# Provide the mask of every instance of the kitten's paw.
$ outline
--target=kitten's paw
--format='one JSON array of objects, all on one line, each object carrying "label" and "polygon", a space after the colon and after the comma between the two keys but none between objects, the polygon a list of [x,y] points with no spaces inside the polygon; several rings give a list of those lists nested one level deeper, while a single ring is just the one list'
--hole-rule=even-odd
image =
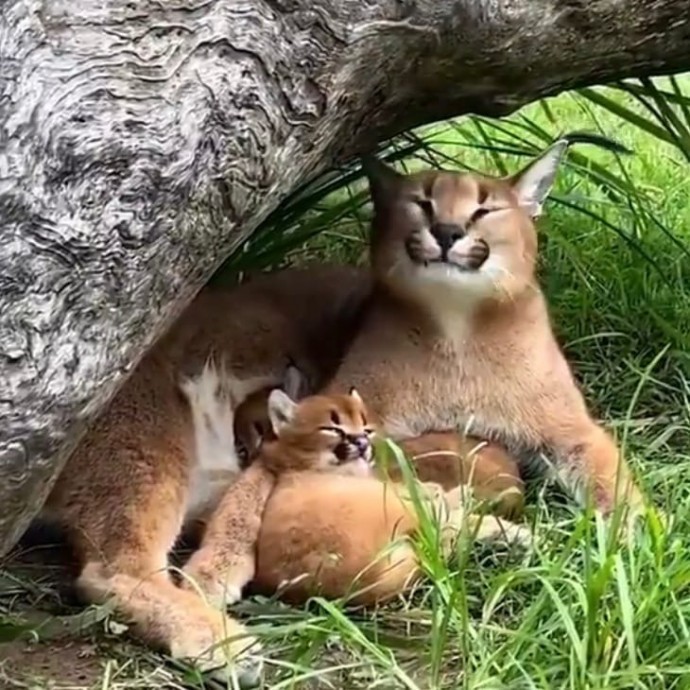
[{"label": "kitten's paw", "polygon": [[209,603],[216,608],[222,609],[241,600],[243,587],[247,585],[254,575],[255,561],[254,556],[234,556],[231,563],[224,562],[220,559],[205,559],[199,551],[192,558],[184,569],[183,588],[199,591]]},{"label": "kitten's paw", "polygon": [[263,672],[263,660],[260,646],[256,639],[248,634],[246,630],[240,623],[224,616],[220,615],[215,619],[210,619],[202,624],[180,631],[170,644],[170,653],[173,658],[190,662],[204,673],[225,683],[234,681],[240,688],[252,688],[259,685]]}]

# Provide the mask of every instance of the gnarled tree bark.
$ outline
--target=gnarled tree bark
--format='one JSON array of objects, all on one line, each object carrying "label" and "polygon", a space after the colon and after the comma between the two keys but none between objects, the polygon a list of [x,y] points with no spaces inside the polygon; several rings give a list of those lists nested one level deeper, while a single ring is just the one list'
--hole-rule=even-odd
[{"label": "gnarled tree bark", "polygon": [[0,14],[0,553],[6,551],[25,529],[87,423],[115,391],[135,362],[230,252],[298,183],[408,127],[467,112],[504,114],[535,98],[569,88],[623,77],[676,71],[690,67],[690,16],[681,0],[174,0],[2,0]]}]

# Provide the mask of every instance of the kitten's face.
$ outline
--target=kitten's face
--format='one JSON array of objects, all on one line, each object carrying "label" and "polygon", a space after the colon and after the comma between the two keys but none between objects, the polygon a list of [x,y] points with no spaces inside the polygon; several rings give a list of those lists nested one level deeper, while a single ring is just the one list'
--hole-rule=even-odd
[{"label": "kitten's face", "polygon": [[296,403],[281,391],[273,391],[269,397],[269,415],[277,437],[269,460],[273,471],[280,473],[288,470],[309,471],[319,471],[350,475],[371,476],[373,469],[373,451],[372,440],[376,430],[368,418],[365,406],[354,388],[349,394],[337,395],[318,395],[310,396]]},{"label": "kitten's face", "polygon": [[530,217],[520,206],[516,195],[508,183],[472,175],[447,172],[428,172],[399,178],[377,201],[372,253],[373,265],[378,278],[397,289],[417,294],[424,299],[446,299],[474,304],[487,300],[512,300],[529,286],[533,278],[537,251],[536,233]]},{"label": "kitten's face", "polygon": [[297,407],[291,424],[280,435],[282,439],[287,440],[304,454],[306,469],[349,475],[369,476],[372,472],[373,464],[373,450],[372,441],[375,430],[368,417],[364,404],[356,393],[347,395],[312,396],[303,400]]},{"label": "kitten's face", "polygon": [[271,440],[275,438],[267,410],[268,397],[273,388],[267,387],[252,394],[235,410],[234,421],[234,433],[237,453],[242,468],[247,467],[255,456],[264,440]]}]

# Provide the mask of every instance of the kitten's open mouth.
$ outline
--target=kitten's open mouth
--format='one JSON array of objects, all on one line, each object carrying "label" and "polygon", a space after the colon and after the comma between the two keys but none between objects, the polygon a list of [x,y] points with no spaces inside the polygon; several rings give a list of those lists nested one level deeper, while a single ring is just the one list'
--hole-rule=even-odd
[{"label": "kitten's open mouth", "polygon": [[344,463],[362,460],[370,464],[372,463],[372,458],[373,454],[370,451],[370,447],[347,442],[343,442],[336,446],[334,453],[341,464]]}]

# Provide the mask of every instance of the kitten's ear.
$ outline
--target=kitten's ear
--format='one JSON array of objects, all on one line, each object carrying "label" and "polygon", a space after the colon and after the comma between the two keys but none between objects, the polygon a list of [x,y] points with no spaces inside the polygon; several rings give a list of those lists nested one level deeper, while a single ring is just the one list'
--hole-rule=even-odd
[{"label": "kitten's ear", "polygon": [[362,403],[363,402],[361,397],[355,387],[352,387],[349,392],[350,397],[351,396],[360,403]]},{"label": "kitten's ear", "polygon": [[560,139],[553,144],[519,172],[508,180],[517,196],[519,205],[534,219],[542,214],[542,207],[554,183],[560,165],[570,142],[565,139]]},{"label": "kitten's ear", "polygon": [[306,378],[300,370],[293,364],[289,364],[285,371],[283,383],[283,389],[293,401],[299,400],[308,394],[308,383]]},{"label": "kitten's ear", "polygon": [[381,161],[375,155],[370,155],[362,158],[362,169],[368,180],[372,198],[375,208],[385,204],[388,200],[395,196],[405,176],[399,173],[394,169]]},{"label": "kitten's ear", "polygon": [[286,393],[279,389],[275,389],[269,394],[268,403],[268,415],[275,434],[279,435],[283,428],[288,425],[293,421],[297,404]]}]

